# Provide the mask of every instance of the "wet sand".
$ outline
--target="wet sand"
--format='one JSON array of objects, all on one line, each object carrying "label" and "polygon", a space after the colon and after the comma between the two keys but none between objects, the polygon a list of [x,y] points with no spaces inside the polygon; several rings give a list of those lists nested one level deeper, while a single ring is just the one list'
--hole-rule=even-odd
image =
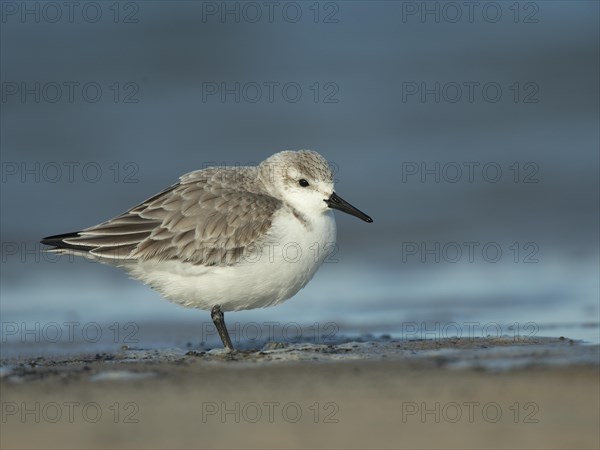
[{"label": "wet sand", "polygon": [[1,373],[2,421],[1,448],[427,448],[598,448],[600,444],[598,425],[600,405],[599,345],[586,345],[563,338],[490,339],[404,340],[345,341],[334,345],[267,343],[261,350],[238,352],[126,348],[114,352],[73,355],[61,358],[51,356],[3,359]]}]

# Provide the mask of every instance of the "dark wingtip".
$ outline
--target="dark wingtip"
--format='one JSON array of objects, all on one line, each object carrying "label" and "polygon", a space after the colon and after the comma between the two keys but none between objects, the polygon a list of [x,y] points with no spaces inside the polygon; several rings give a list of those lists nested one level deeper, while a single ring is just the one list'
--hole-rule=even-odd
[{"label": "dark wingtip", "polygon": [[72,249],[81,250],[89,250],[89,247],[80,246],[76,245],[68,244],[63,241],[66,239],[73,238],[78,236],[80,232],[73,232],[71,233],[62,234],[58,235],[50,236],[43,238],[40,242],[45,245],[52,246],[56,248]]},{"label": "dark wingtip", "polygon": [[42,238],[40,242],[43,244],[48,245],[55,245],[59,244],[65,239],[71,238],[73,237],[77,237],[78,233],[76,232],[71,232],[73,233],[68,233],[57,235],[50,236]]}]

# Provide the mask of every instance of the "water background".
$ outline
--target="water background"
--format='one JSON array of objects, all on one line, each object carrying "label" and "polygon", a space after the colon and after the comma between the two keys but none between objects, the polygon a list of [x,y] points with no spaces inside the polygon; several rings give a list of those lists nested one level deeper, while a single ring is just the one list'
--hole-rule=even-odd
[{"label": "water background", "polygon": [[[114,216],[176,181],[181,174],[210,164],[255,164],[278,150],[309,148],[319,151],[335,164],[338,194],[375,218],[372,225],[338,213],[338,261],[326,263],[306,288],[279,307],[228,314],[229,326],[257,323],[263,333],[273,321],[280,331],[289,323],[345,335],[386,334],[407,339],[496,334],[562,336],[599,343],[599,3],[592,1],[554,1],[520,2],[516,19],[514,2],[497,2],[501,16],[477,9],[471,21],[465,7],[460,20],[441,2],[425,3],[439,14],[421,16],[422,2],[301,2],[285,10],[275,10],[272,22],[262,2],[260,20],[242,3],[226,2],[238,15],[221,15],[222,2],[121,2],[117,22],[110,2],[98,2],[102,15],[94,24],[91,10],[51,23],[52,13],[37,2],[40,18],[3,9],[0,35],[2,92],[0,136],[2,168],[1,199],[2,272],[0,285],[3,352],[21,348],[56,351],[73,321],[80,330],[91,323],[98,324],[108,345],[125,343],[122,334],[113,340],[111,332],[133,322],[141,345],[184,345],[187,338],[196,345],[195,328],[210,324],[209,313],[178,308],[118,270],[81,259],[55,259],[40,254],[39,238],[86,227]],[[34,89],[37,81],[39,96],[21,93],[23,87]],[[221,88],[237,89],[237,94],[221,94]],[[54,323],[63,335],[55,343]],[[414,88],[434,90],[422,97]],[[75,86],[71,100],[65,86]],[[63,88],[57,100],[55,83]],[[92,83],[85,94],[80,87]]]}]

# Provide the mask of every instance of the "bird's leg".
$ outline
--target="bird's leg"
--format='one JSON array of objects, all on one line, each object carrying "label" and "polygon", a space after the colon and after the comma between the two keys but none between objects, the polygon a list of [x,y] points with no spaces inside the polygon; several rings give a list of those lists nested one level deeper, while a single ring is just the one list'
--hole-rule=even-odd
[{"label": "bird's leg", "polygon": [[211,311],[211,317],[219,334],[223,344],[226,348],[230,350],[235,350],[230,339],[229,334],[226,327],[224,319],[224,314],[221,310],[220,305],[214,305]]}]

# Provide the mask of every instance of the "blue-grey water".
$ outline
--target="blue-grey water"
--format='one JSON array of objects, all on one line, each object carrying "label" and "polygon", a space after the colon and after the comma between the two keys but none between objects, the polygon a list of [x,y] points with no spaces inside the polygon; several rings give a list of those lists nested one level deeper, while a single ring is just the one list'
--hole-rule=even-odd
[{"label": "blue-grey water", "polygon": [[[98,323],[106,336],[127,324],[167,324],[175,335],[179,327],[210,323],[208,313],[185,310],[160,299],[159,295],[113,268],[86,261],[40,254],[40,237],[77,230],[108,219],[168,186],[183,173],[212,164],[253,164],[282,149],[315,148],[334,163],[339,194],[375,218],[372,225],[344,215],[337,215],[339,252],[296,297],[275,308],[227,314],[229,323],[288,324],[335,326],[338,333],[382,333],[409,338],[435,338],[456,335],[547,335],[599,342],[599,3],[587,1],[486,2],[472,12],[441,2],[284,2],[271,13],[265,3],[154,1],[144,2],[101,2],[83,11],[62,9],[60,18],[42,2],[21,3],[3,2],[1,29],[1,204],[2,276],[0,285],[3,347],[18,343],[52,349],[54,332]],[[144,344],[155,345],[150,331],[136,334]]]}]

